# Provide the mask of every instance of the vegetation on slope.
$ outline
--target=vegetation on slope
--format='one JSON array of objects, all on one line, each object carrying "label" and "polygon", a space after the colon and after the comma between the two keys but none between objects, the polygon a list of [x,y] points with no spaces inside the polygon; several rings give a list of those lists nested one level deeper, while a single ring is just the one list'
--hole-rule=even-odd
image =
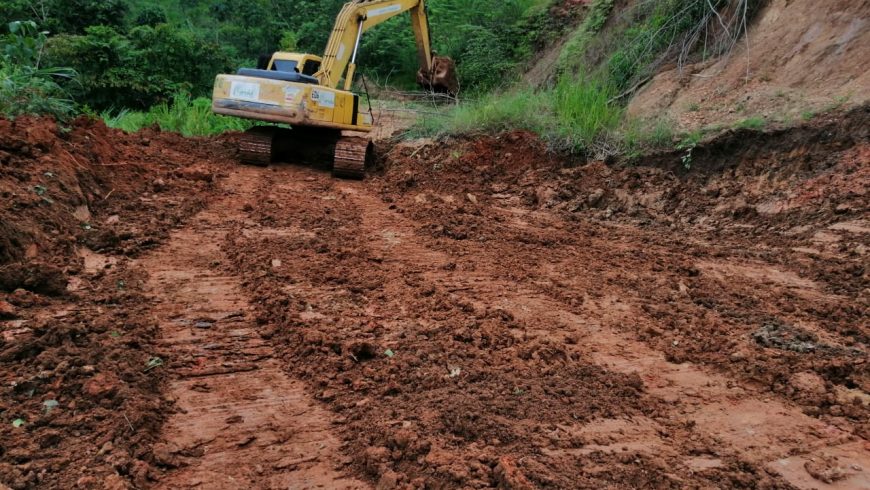
[{"label": "vegetation on slope", "polygon": [[[556,0],[429,0],[435,50],[456,60],[462,84],[462,102],[439,117],[424,116],[412,134],[436,135],[523,128],[538,132],[557,149],[606,155],[674,142],[670,123],[663,120],[636,121],[625,118],[623,105],[631,94],[666,62],[682,63],[721,54],[733,48],[763,0],[665,0],[630,2],[630,7],[616,10],[614,0],[592,0],[579,27],[566,24],[556,12],[576,3]],[[152,124],[188,135],[203,135],[246,128],[249,123],[210,114],[208,97],[215,74],[253,65],[258,56],[280,49],[321,53],[343,0],[155,0],[0,0],[0,18],[16,19],[0,38],[0,114],[49,113],[63,118],[80,112],[104,118],[108,124],[133,131]],[[408,15],[396,17],[363,37],[360,73],[377,85],[411,86],[418,66]],[[550,43],[567,35],[553,79],[541,89],[516,85],[525,64]]]},{"label": "vegetation on slope", "polygon": [[569,37],[560,53],[554,83],[542,89],[515,87],[467,102],[439,117],[425,119],[413,134],[434,135],[498,130],[505,128],[525,128],[541,133],[556,149],[592,153],[602,156],[619,152],[633,152],[645,147],[673,144],[673,137],[669,122],[660,120],[632,121],[623,116],[623,102],[665,62],[683,63],[721,54],[732,48],[745,31],[748,18],[758,10],[762,0],[663,0],[652,2],[637,2],[629,8],[615,13],[613,0],[593,0],[589,5],[585,19]]}]

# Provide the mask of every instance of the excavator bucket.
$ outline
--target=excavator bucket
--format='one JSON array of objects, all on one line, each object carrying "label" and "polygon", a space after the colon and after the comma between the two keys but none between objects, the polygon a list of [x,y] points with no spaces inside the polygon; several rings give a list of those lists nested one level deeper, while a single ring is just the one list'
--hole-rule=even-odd
[{"label": "excavator bucket", "polygon": [[450,95],[456,95],[459,90],[459,85],[456,73],[455,64],[451,58],[444,56],[433,56],[432,71],[428,73],[421,69],[417,75],[417,81],[419,85],[427,89],[442,93],[446,93]]}]

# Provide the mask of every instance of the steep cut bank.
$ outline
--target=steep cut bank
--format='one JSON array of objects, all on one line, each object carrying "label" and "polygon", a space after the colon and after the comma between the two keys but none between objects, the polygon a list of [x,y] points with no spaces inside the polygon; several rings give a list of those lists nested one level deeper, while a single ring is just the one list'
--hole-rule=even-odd
[{"label": "steep cut bank", "polygon": [[749,117],[762,117],[771,121],[795,121],[835,107],[850,107],[865,104],[870,96],[870,4],[864,1],[834,0],[821,2],[809,0],[770,0],[749,26],[748,35],[740,40],[728,55],[680,67],[674,66],[659,73],[631,99],[628,109],[630,115],[642,118],[666,117],[678,123],[678,129],[688,131],[709,126],[730,126]]}]

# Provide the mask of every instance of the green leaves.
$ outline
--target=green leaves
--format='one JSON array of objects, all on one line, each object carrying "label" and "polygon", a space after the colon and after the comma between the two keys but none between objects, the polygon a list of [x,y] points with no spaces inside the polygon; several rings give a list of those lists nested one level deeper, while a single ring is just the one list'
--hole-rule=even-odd
[{"label": "green leaves", "polygon": [[[282,49],[320,54],[323,50],[345,0],[63,0],[45,0],[46,12],[39,25],[26,19],[35,13],[27,0],[0,1],[0,18],[19,20],[8,25],[9,36],[0,36],[0,104],[0,112],[10,115],[29,113],[51,113],[62,117],[75,111],[75,103],[98,111],[141,110],[169,102],[175,93],[189,93],[193,99],[209,96],[215,74],[230,72],[241,66],[252,66],[258,56]],[[551,0],[429,0],[433,47],[440,54],[455,58],[464,91],[485,90],[507,83],[517,75],[516,64],[530,55],[528,11]],[[407,13],[373,29],[364,35],[360,59],[361,72],[386,84],[413,87],[419,61]],[[71,66],[41,71],[44,66]]]},{"label": "green leaves", "polygon": [[8,34],[0,36],[0,116],[13,117],[24,114],[51,114],[62,119],[73,112],[73,105],[58,82],[65,79],[70,81],[77,75],[73,70],[66,68],[40,68],[46,40],[46,32],[40,32],[35,21],[17,21],[7,24]]},{"label": "green leaves", "polygon": [[146,108],[167,99],[180,90],[206,93],[210,90],[215,74],[228,71],[232,63],[228,55],[217,44],[205,41],[192,32],[166,24],[160,24],[154,27],[146,25],[133,28],[125,35],[110,26],[88,26],[84,35],[55,37],[50,43],[47,57],[55,63],[68,59],[81,74],[80,83],[72,88],[77,101],[99,110],[111,108]]},{"label": "green leaves", "polygon": [[126,15],[130,9],[127,0],[48,0],[47,11],[51,13],[48,27],[54,32],[61,33],[80,34],[86,31],[87,27],[98,25],[120,28],[124,26]]}]

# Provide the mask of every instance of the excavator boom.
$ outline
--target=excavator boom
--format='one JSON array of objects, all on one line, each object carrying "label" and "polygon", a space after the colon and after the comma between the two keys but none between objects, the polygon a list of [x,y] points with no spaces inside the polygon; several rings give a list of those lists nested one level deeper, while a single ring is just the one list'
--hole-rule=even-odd
[{"label": "excavator boom", "polygon": [[314,76],[325,86],[337,87],[343,78],[345,91],[350,89],[356,68],[356,60],[362,35],[370,29],[404,12],[409,12],[417,46],[419,66],[418,82],[428,88],[444,92],[456,93],[458,89],[453,62],[449,58],[433,56],[428,18],[424,0],[356,0],[345,4],[339,15],[326,47],[321,68]]}]

